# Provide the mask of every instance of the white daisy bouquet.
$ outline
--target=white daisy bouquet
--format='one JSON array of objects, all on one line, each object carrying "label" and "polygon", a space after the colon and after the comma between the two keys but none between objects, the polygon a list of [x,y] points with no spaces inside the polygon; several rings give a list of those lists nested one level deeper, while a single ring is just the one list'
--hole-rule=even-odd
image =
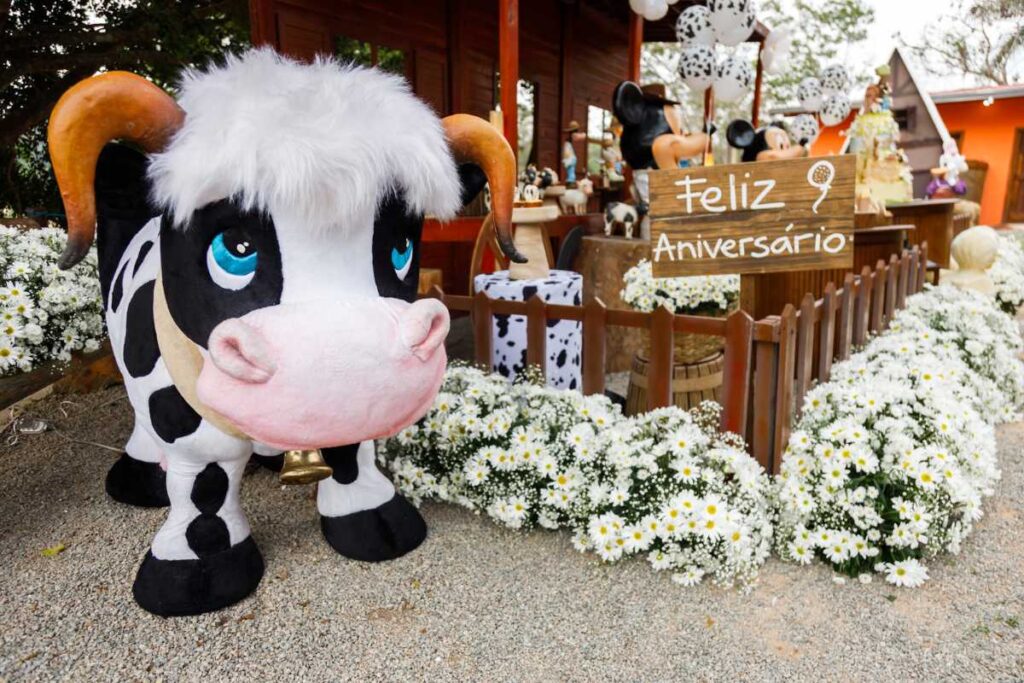
[{"label": "white daisy bouquet", "polygon": [[709,574],[716,583],[750,585],[770,551],[773,525],[769,477],[745,452],[739,438],[716,433],[717,405],[691,415],[672,407],[628,419],[607,398],[554,390],[525,381],[510,386],[504,379],[456,364],[449,369],[434,408],[423,420],[384,443],[380,451],[400,490],[416,503],[428,497],[457,503],[515,529],[571,529],[576,549],[595,552],[606,562],[643,553],[655,569],[673,571],[675,581],[692,586]]},{"label": "white daisy bouquet", "polygon": [[704,315],[709,314],[724,314],[738,300],[740,279],[738,275],[694,276],[690,277],[660,278],[653,277],[650,260],[643,259],[623,275],[624,288],[620,292],[622,300],[638,311],[651,312],[663,305],[676,314]]},{"label": "white daisy bouquet", "polygon": [[90,351],[98,349],[105,333],[100,287],[96,273],[97,259],[96,252],[93,248],[81,263],[67,271],[60,270],[56,263],[66,244],[66,232],[57,228],[22,230],[0,225],[0,376],[29,371],[41,363],[53,360],[68,362],[73,351]]},{"label": "white daisy bouquet", "polygon": [[1000,233],[999,237],[1000,241],[996,261],[990,268],[988,273],[996,288],[996,299],[1002,309],[1010,315],[1015,315],[1017,310],[1024,304],[1024,249],[1019,238],[1013,233]]},{"label": "white daisy bouquet", "polygon": [[[815,556],[832,564],[838,571],[868,580],[872,570],[884,572],[889,582],[914,587],[928,578],[922,560],[944,552],[956,553],[982,512],[982,498],[991,495],[998,476],[994,430],[989,421],[999,396],[979,397],[978,386],[991,390],[990,381],[964,363],[965,344],[943,315],[978,303],[972,294],[931,291],[915,296],[894,330],[872,340],[864,350],[834,367],[832,379],[807,392],[803,413],[786,449],[777,483],[780,511],[776,546],[782,558],[808,564]],[[947,329],[931,330],[917,322],[938,319]],[[993,333],[991,343],[1001,343]]]}]

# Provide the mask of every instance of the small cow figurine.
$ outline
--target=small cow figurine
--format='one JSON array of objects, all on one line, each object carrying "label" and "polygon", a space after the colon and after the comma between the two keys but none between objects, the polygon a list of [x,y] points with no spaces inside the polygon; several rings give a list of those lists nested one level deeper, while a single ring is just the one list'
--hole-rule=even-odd
[{"label": "small cow figurine", "polygon": [[795,159],[808,155],[807,140],[800,140],[798,145],[793,145],[789,134],[780,123],[772,123],[765,127],[755,130],[752,124],[746,120],[738,119],[730,122],[726,133],[727,141],[732,147],[743,150],[742,157],[743,162]]},{"label": "small cow figurine", "polygon": [[533,185],[543,190],[552,185],[558,183],[558,176],[556,172],[548,166],[539,170],[535,164],[528,164],[520,176],[520,181],[524,184]]},{"label": "small cow figurine", "polygon": [[[165,616],[203,613],[225,607],[254,592],[265,566],[238,500],[242,474],[251,453],[320,448],[334,473],[317,484],[321,531],[337,553],[356,560],[382,561],[409,553],[425,539],[426,523],[375,465],[374,440],[392,434],[421,417],[432,403],[446,367],[447,309],[436,300],[416,300],[420,234],[425,213],[447,220],[489,180],[498,242],[512,260],[523,261],[511,243],[510,222],[516,173],[513,151],[492,126],[479,118],[456,114],[440,120],[394,76],[325,59],[306,66],[265,49],[226,59],[225,65],[185,74],[177,102],[146,79],[121,71],[90,77],[69,89],[53,109],[49,125],[50,154],[67,213],[69,238],[60,266],[71,267],[86,254],[98,229],[99,268],[111,344],[134,412],[135,426],[124,453],[108,475],[108,490],[116,499],[140,505],[171,504],[167,520],[157,533],[135,579],[134,598],[145,610]],[[112,143],[127,139],[148,153]]]},{"label": "small cow figurine", "polygon": [[619,226],[621,226],[624,237],[628,239],[632,239],[634,234],[634,229],[639,223],[641,217],[636,207],[623,202],[610,202],[606,207],[604,213],[604,232],[606,236],[611,236]]},{"label": "small cow figurine", "polygon": [[582,215],[587,213],[587,206],[589,198],[593,193],[593,182],[588,178],[583,178],[577,182],[577,187],[568,189],[565,192],[559,199],[563,213],[567,215]]}]

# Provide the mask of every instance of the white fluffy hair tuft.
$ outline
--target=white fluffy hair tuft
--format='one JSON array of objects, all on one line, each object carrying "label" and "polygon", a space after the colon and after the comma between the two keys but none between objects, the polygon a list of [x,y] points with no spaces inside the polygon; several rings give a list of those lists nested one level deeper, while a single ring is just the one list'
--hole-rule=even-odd
[{"label": "white fluffy hair tuft", "polygon": [[403,79],[375,70],[342,64],[331,58],[319,58],[312,64],[301,64],[264,47],[226,58],[225,64],[183,74],[178,102],[186,113],[185,123],[162,153],[153,155],[148,171],[156,204],[170,213],[175,224],[186,226],[193,212],[212,201],[234,196],[249,210],[283,211],[318,230],[341,228],[371,220],[380,201],[389,193],[402,192],[410,209],[448,220],[460,209],[460,180],[439,119],[426,104],[414,97]]}]

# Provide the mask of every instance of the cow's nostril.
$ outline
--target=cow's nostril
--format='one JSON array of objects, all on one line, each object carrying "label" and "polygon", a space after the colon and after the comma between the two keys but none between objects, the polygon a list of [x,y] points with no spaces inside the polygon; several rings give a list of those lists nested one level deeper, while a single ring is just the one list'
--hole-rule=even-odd
[{"label": "cow's nostril", "polygon": [[262,335],[254,328],[238,319],[230,319],[219,324],[211,334],[208,346],[211,360],[221,371],[238,380],[251,383],[265,383],[272,377],[276,369],[276,365]]},{"label": "cow's nostril", "polygon": [[438,347],[442,345],[449,329],[449,316],[446,307],[435,299],[425,299],[417,302],[404,311],[401,317],[401,331],[403,340],[413,354],[421,360],[428,360]]}]

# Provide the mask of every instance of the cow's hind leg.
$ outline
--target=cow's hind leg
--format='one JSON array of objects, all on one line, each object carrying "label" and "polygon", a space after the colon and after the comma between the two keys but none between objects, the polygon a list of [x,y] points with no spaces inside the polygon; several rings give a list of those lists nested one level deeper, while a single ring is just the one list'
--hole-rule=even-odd
[{"label": "cow's hind leg", "polygon": [[340,554],[351,559],[376,562],[397,558],[417,548],[427,536],[426,524],[416,508],[395,491],[393,484],[379,471],[375,462],[375,446],[371,440],[362,444],[323,450],[324,458],[334,471],[332,477],[319,482],[317,499],[323,533],[328,543]]},{"label": "cow's hind leg", "polygon": [[139,416],[136,414],[133,431],[126,445],[125,450],[107,473],[105,488],[110,497],[119,502],[141,507],[164,507],[169,505],[164,471],[160,464],[161,450],[157,442],[141,424]]},{"label": "cow's hind leg", "polygon": [[171,507],[167,520],[159,531],[138,572],[133,588],[135,599],[145,610],[161,616],[175,616],[201,614],[226,607],[248,596],[256,589],[264,570],[263,558],[250,533],[249,525],[241,510],[239,499],[240,481],[249,455],[247,451],[229,460],[205,461],[170,455],[168,463],[167,486]]}]

